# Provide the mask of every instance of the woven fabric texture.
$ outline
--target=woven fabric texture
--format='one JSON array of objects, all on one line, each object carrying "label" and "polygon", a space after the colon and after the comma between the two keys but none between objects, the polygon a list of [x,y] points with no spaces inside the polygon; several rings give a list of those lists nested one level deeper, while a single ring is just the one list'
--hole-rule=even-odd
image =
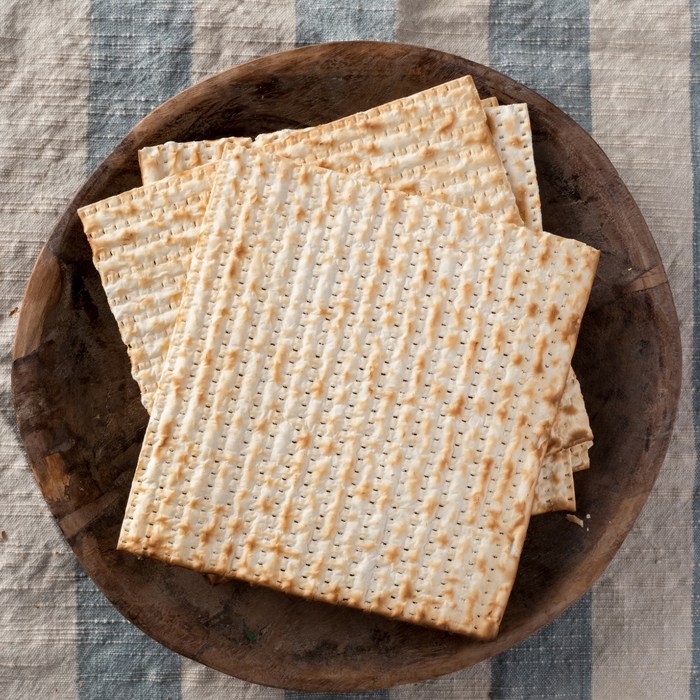
[{"label": "woven fabric texture", "polygon": [[[228,700],[336,700],[566,699],[617,700],[700,698],[700,477],[695,434],[700,425],[700,325],[694,319],[700,312],[700,0],[667,0],[663,3],[601,0],[215,0],[7,0],[0,5],[0,121],[3,126],[0,147],[0,456],[0,647],[0,698]],[[671,283],[681,326],[684,386],[668,457],[648,502],[617,556],[593,588],[559,618],[520,645],[475,667],[430,681],[379,691],[341,695],[282,691],[241,682],[181,657],[151,640],[119,615],[82,570],[49,513],[29,467],[16,424],[10,390],[11,348],[24,289],[39,250],[73,193],[102,158],[141,117],[170,96],[213,73],[258,56],[306,44],[347,39],[370,39],[411,43],[451,52],[489,65],[530,86],[573,116],[604,149],[639,205],[657,243]]]}]

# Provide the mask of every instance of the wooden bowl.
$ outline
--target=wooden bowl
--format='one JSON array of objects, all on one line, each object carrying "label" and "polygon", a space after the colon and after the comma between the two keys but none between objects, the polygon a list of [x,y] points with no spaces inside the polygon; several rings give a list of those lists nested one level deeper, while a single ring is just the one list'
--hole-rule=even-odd
[{"label": "wooden bowl", "polygon": [[[21,433],[37,480],[52,513],[87,572],[118,610],[147,634],[176,651],[226,673],[257,683],[306,690],[358,690],[418,681],[466,667],[510,647],[553,619],[590,587],[615,554],[647,499],[669,443],[680,390],[681,356],[678,323],[671,294],[655,243],[634,201],[603,152],[575,122],[532,90],[480,64],[428,49],[387,43],[349,42],[306,47],[262,58],[218,74],[173,97],[142,120],[88,178],[66,209],[37,260],[23,303],[14,347],[13,394]],[[567,522],[561,512],[533,517],[519,570],[498,638],[488,643],[298,598],[236,581],[213,587],[202,575],[116,550],[118,533],[147,420],[116,323],[110,311],[75,209],[139,185],[137,149],[164,142],[246,135],[323,123],[426,88],[471,73],[482,96],[495,95],[501,103],[527,102],[530,111],[545,227],[551,233],[576,238],[602,250],[599,268],[574,360],[595,434],[591,470],[575,475],[579,512],[592,514],[584,529]]]}]

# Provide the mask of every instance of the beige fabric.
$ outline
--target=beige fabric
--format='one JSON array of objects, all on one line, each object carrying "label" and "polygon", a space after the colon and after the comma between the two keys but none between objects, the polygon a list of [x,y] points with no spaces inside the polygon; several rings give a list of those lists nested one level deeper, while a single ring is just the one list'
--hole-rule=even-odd
[{"label": "beige fabric", "polygon": [[293,0],[236,0],[232,2],[225,0],[193,0],[192,5],[193,16],[192,83],[202,80],[218,72],[267,54],[294,48],[296,41],[296,26],[295,5]]},{"label": "beige fabric", "polygon": [[0,451],[2,462],[0,477],[0,592],[0,697],[24,700],[42,695],[77,700],[78,646],[75,558],[47,506],[31,471],[17,426],[11,391],[12,345],[28,278],[47,236],[85,175],[89,44],[89,2],[85,0],[58,0],[50,6],[32,7],[20,2],[0,2],[0,25],[2,29],[2,60],[0,64],[0,121],[2,125],[2,145],[0,149],[0,293]]},{"label": "beige fabric", "polygon": [[428,3],[421,0],[396,0],[395,41],[428,47],[465,57],[473,61],[487,65],[490,61],[488,36],[489,36],[489,0],[432,0]]},{"label": "beige fabric", "polygon": [[[691,376],[699,348],[693,349],[693,327],[700,319],[693,318],[693,298],[700,292],[693,288],[693,179],[689,90],[689,63],[691,31],[688,2],[675,0],[652,6],[639,0],[613,4],[594,0],[590,9],[592,135],[605,151],[638,204],[658,246],[671,286],[680,323],[683,363],[681,398],[669,451],[652,493],[627,539],[592,591],[592,697],[631,700],[642,698],[693,698],[697,693],[697,681],[689,682],[693,650],[693,627],[698,650],[697,591],[692,588],[698,579],[697,520],[693,536],[693,498],[697,488],[697,429],[693,424]],[[697,680],[698,666],[695,660],[694,675]]]}]

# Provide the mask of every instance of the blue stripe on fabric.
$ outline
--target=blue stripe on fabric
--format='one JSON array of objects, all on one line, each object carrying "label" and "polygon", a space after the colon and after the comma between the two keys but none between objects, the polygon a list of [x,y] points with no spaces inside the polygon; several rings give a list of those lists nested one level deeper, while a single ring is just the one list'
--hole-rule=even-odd
[{"label": "blue stripe on fabric", "polygon": [[588,133],[592,130],[589,44],[590,26],[588,0],[491,0],[489,14],[489,54],[491,66],[535,90],[573,117]]},{"label": "blue stripe on fabric", "polygon": [[590,699],[591,695],[592,648],[591,627],[591,591],[588,591],[583,597],[547,626],[514,647],[491,660],[491,699],[496,700],[523,700],[527,699],[568,700]]},{"label": "blue stripe on fabric", "polygon": [[695,442],[696,466],[692,505],[694,552],[692,598],[691,608],[692,630],[692,648],[691,671],[689,681],[689,697],[693,700],[700,700],[700,321],[700,121],[700,0],[689,0],[691,29],[690,60],[690,126],[693,181],[693,341],[691,374],[692,388],[692,406]]},{"label": "blue stripe on fabric", "polygon": [[344,0],[340,3],[336,0],[296,0],[296,45],[301,46],[330,41],[363,40],[394,41],[395,10],[395,0]]},{"label": "blue stripe on fabric", "polygon": [[91,171],[140,119],[163,101],[190,85],[192,68],[193,16],[192,0],[90,0],[90,77],[88,111],[88,170]]},{"label": "blue stripe on fabric", "polygon": [[[592,128],[589,43],[590,24],[588,0],[491,0],[489,15],[489,53],[491,66],[534,89],[569,114],[589,133]],[[527,640],[491,660],[492,697],[496,700],[521,700],[532,698],[587,700],[591,697],[592,663],[592,597],[590,591],[561,616]]]},{"label": "blue stripe on fabric", "polygon": [[[90,77],[88,102],[87,169],[89,173],[141,118],[163,101],[190,85],[192,68],[193,12],[191,0],[90,0]],[[108,697],[112,700],[148,700],[159,699],[181,700],[180,657],[151,639],[123,618],[96,587],[78,563],[76,594],[78,695],[81,700],[96,700]]]},{"label": "blue stripe on fabric", "polygon": [[78,641],[77,652],[78,696],[80,700],[147,700],[160,699],[181,700],[181,666],[179,656],[152,640],[118,613],[87,575],[81,565],[77,563],[76,586]]},{"label": "blue stripe on fabric", "polygon": [[349,692],[314,692],[292,691],[285,691],[285,700],[389,700],[389,689],[383,689],[385,690]]}]

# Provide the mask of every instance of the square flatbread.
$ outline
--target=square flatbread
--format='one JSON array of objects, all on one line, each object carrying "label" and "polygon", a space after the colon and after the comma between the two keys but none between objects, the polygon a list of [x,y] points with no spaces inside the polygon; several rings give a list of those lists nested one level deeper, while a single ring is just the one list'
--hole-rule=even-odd
[{"label": "square flatbread", "polygon": [[127,347],[133,375],[140,386],[143,405],[150,410],[181,301],[192,252],[197,241],[211,191],[217,163],[210,164],[174,175],[167,180],[121,194],[83,208],[79,212],[110,307],[117,321],[122,339]]},{"label": "square flatbread", "polygon": [[[493,143],[486,116],[471,76],[465,76],[413,95],[325,124],[301,130],[276,132],[275,138],[264,138],[258,145],[264,149],[293,159],[369,179],[389,188],[469,208],[476,213],[509,223],[523,224],[501,159]],[[147,185],[166,174],[174,174],[177,161],[173,154],[174,143],[142,150],[140,160],[144,181]],[[221,144],[211,145],[199,152],[194,142],[184,146],[188,153],[198,152],[198,160],[216,152]],[[164,155],[171,154],[165,163]]]},{"label": "square flatbread", "polygon": [[[187,274],[213,184],[217,162],[173,176],[167,180],[114,197],[85,209],[81,213],[99,272],[132,362],[132,372],[142,388],[142,399],[147,408],[151,408],[181,301]],[[533,507],[533,514],[552,510],[555,503],[571,505],[574,496],[553,499],[550,486],[551,480],[538,486]],[[555,455],[546,457],[542,471],[546,474],[562,466],[562,460]],[[558,484],[567,484],[571,481],[564,473],[555,478]]]},{"label": "square flatbread", "polygon": [[594,275],[598,252],[578,242],[469,216],[467,211],[385,190],[381,186],[245,148],[230,148],[221,162],[134,479],[118,547],[211,574],[235,577],[292,593],[488,639],[495,637],[513,582],[530,515],[534,489]]},{"label": "square flatbread", "polygon": [[587,441],[568,449],[571,451],[572,463],[572,471],[575,472],[590,468],[589,450],[593,445],[593,441]]}]

